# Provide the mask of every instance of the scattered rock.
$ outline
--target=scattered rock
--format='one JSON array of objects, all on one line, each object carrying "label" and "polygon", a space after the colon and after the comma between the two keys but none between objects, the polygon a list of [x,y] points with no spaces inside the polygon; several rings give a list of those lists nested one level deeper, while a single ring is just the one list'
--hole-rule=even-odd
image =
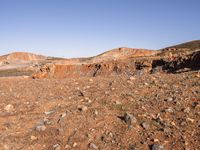
[{"label": "scattered rock", "polygon": [[97,150],[99,149],[96,144],[92,143],[91,142],[88,146],[89,148]]},{"label": "scattered rock", "polygon": [[37,140],[37,137],[32,135],[31,138],[31,140]]},{"label": "scattered rock", "polygon": [[72,147],[74,148],[78,146],[79,145],[75,142],[76,143],[73,143]]},{"label": "scattered rock", "polygon": [[122,119],[124,120],[127,125],[128,123],[128,127],[131,128],[133,124],[137,123],[137,121],[136,116],[135,118],[132,114],[126,113],[125,113]]},{"label": "scattered rock", "polygon": [[128,79],[132,81],[136,79],[134,78],[136,77],[132,76]]},{"label": "scattered rock", "polygon": [[173,108],[170,107],[170,108],[165,109],[164,111],[167,113],[173,113],[174,112]]},{"label": "scattered rock", "polygon": [[37,130],[35,131],[42,132],[40,131],[45,131],[46,130],[46,126],[43,124],[39,125],[37,125],[35,129]]},{"label": "scattered rock", "polygon": [[196,102],[193,102],[192,105],[193,108],[197,108],[195,107],[200,103]]},{"label": "scattered rock", "polygon": [[156,143],[157,144],[153,144],[151,148],[151,150],[165,150],[163,145]]},{"label": "scattered rock", "polygon": [[14,106],[11,104],[7,104],[9,105],[6,105],[4,109],[5,111],[10,112],[14,111]]},{"label": "scattered rock", "polygon": [[43,113],[46,115],[50,115],[54,113],[56,111],[51,110],[53,111],[49,111]]},{"label": "scattered rock", "polygon": [[88,110],[87,106],[78,106],[78,110],[82,112],[87,111]]},{"label": "scattered rock", "polygon": [[68,112],[65,112],[61,114],[60,117],[61,118],[62,118],[66,117],[67,113]]},{"label": "scattered rock", "polygon": [[121,105],[121,102],[117,101],[115,101],[116,105]]},{"label": "scattered rock", "polygon": [[183,110],[184,113],[188,113],[189,115],[190,111],[190,107],[188,107]]},{"label": "scattered rock", "polygon": [[94,112],[95,115],[98,115],[98,111],[96,109]]},{"label": "scattered rock", "polygon": [[189,122],[194,123],[195,120],[191,118],[190,118],[185,119]]},{"label": "scattered rock", "polygon": [[61,150],[61,146],[58,144],[54,144],[56,145],[53,145],[54,150]]},{"label": "scattered rock", "polygon": [[105,95],[108,95],[110,92],[109,91],[105,91]]},{"label": "scattered rock", "polygon": [[71,146],[67,144],[65,145],[65,149],[71,149]]},{"label": "scattered rock", "polygon": [[87,101],[88,103],[92,103],[92,102],[89,98]]},{"label": "scattered rock", "polygon": [[170,97],[165,100],[168,102],[172,102],[174,100],[172,99],[174,98]]},{"label": "scattered rock", "polygon": [[150,126],[148,122],[142,122],[141,125],[145,130],[148,130]]},{"label": "scattered rock", "polygon": [[50,125],[51,123],[51,122],[48,118],[44,118],[43,120],[43,124],[46,125]]},{"label": "scattered rock", "polygon": [[180,125],[182,126],[186,126],[187,124],[188,123],[184,120],[182,121],[181,121]]},{"label": "scattered rock", "polygon": [[137,150],[136,145],[134,144],[132,145],[130,145],[128,150]]}]

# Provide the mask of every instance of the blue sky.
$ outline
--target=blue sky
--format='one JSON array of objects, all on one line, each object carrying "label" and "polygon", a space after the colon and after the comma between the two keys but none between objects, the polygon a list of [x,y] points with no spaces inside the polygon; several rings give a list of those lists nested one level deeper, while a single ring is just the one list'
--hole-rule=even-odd
[{"label": "blue sky", "polygon": [[200,0],[117,0],[0,0],[0,55],[16,51],[24,51],[53,56],[70,57],[83,57],[96,55],[110,49],[118,47],[129,47],[138,48],[157,49],[187,41],[200,39]]}]

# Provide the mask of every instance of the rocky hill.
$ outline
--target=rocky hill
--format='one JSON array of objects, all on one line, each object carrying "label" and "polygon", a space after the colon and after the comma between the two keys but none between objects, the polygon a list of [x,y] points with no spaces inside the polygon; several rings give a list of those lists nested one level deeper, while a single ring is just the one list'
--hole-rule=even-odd
[{"label": "rocky hill", "polygon": [[[136,74],[139,72],[146,73],[151,73],[156,71],[154,70],[159,70],[163,72],[170,71],[178,71],[182,70],[188,66],[191,70],[191,66],[199,67],[199,41],[194,41],[170,47],[159,50],[154,50],[136,49],[128,48],[124,47],[111,50],[99,55],[93,57],[87,58],[77,58],[71,59],[59,58],[47,57],[30,53],[18,52],[6,55],[0,57],[0,76],[6,76],[10,74],[10,76],[17,75],[28,75],[34,78],[61,78],[89,76],[89,77],[98,76],[113,76],[123,74],[128,76]],[[12,74],[9,73],[12,72]]]},{"label": "rocky hill", "polygon": [[167,48],[183,49],[187,49],[192,50],[200,49],[200,40],[194,40],[196,41],[192,41],[184,43],[181,44],[168,47]]},{"label": "rocky hill", "polygon": [[87,76],[91,77],[98,76],[113,76],[122,74],[128,76],[140,73],[152,73],[156,71],[167,72],[172,72],[184,70],[185,68],[190,69],[199,68],[199,57],[200,49],[185,49],[167,48],[160,50],[147,50],[141,49],[121,48],[117,48],[119,49],[114,49],[106,52],[97,56],[91,58],[79,59],[70,63],[71,60],[68,60],[67,63],[63,61],[52,63],[48,63],[42,66],[39,72],[33,74],[33,78],[57,78],[80,77]]}]

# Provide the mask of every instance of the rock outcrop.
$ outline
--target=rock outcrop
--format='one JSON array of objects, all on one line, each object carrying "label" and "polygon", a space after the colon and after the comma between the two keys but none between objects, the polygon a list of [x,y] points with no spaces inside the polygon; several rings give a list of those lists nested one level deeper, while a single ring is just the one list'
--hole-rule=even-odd
[{"label": "rock outcrop", "polygon": [[164,57],[158,57],[154,55],[147,57],[130,58],[118,60],[95,62],[97,63],[86,63],[80,64],[82,63],[72,64],[55,64],[49,63],[51,64],[46,64],[42,66],[38,73],[33,74],[33,78],[63,78],[84,77],[107,76],[124,75],[128,76],[142,74],[147,73],[164,72],[169,73],[173,73],[184,70],[185,68],[194,70],[195,68],[196,70],[200,69],[200,51],[195,51],[188,54],[183,54],[179,56],[173,55],[168,55]]}]

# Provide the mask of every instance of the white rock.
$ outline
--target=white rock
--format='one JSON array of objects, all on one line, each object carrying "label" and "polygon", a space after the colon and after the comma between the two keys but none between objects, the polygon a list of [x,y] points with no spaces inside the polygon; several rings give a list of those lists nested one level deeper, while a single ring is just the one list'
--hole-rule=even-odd
[{"label": "white rock", "polygon": [[78,110],[83,111],[81,112],[87,111],[88,107],[87,109],[87,106],[78,106]]},{"label": "white rock", "polygon": [[5,106],[4,110],[7,110],[5,111],[10,112],[14,110],[14,106],[11,104],[7,104],[9,105]]},{"label": "white rock", "polygon": [[135,77],[131,76],[129,79],[132,81],[135,80]]},{"label": "white rock", "polygon": [[36,130],[40,132],[41,131],[45,131],[46,130],[46,126],[44,125],[38,125],[37,127],[36,125]]}]

